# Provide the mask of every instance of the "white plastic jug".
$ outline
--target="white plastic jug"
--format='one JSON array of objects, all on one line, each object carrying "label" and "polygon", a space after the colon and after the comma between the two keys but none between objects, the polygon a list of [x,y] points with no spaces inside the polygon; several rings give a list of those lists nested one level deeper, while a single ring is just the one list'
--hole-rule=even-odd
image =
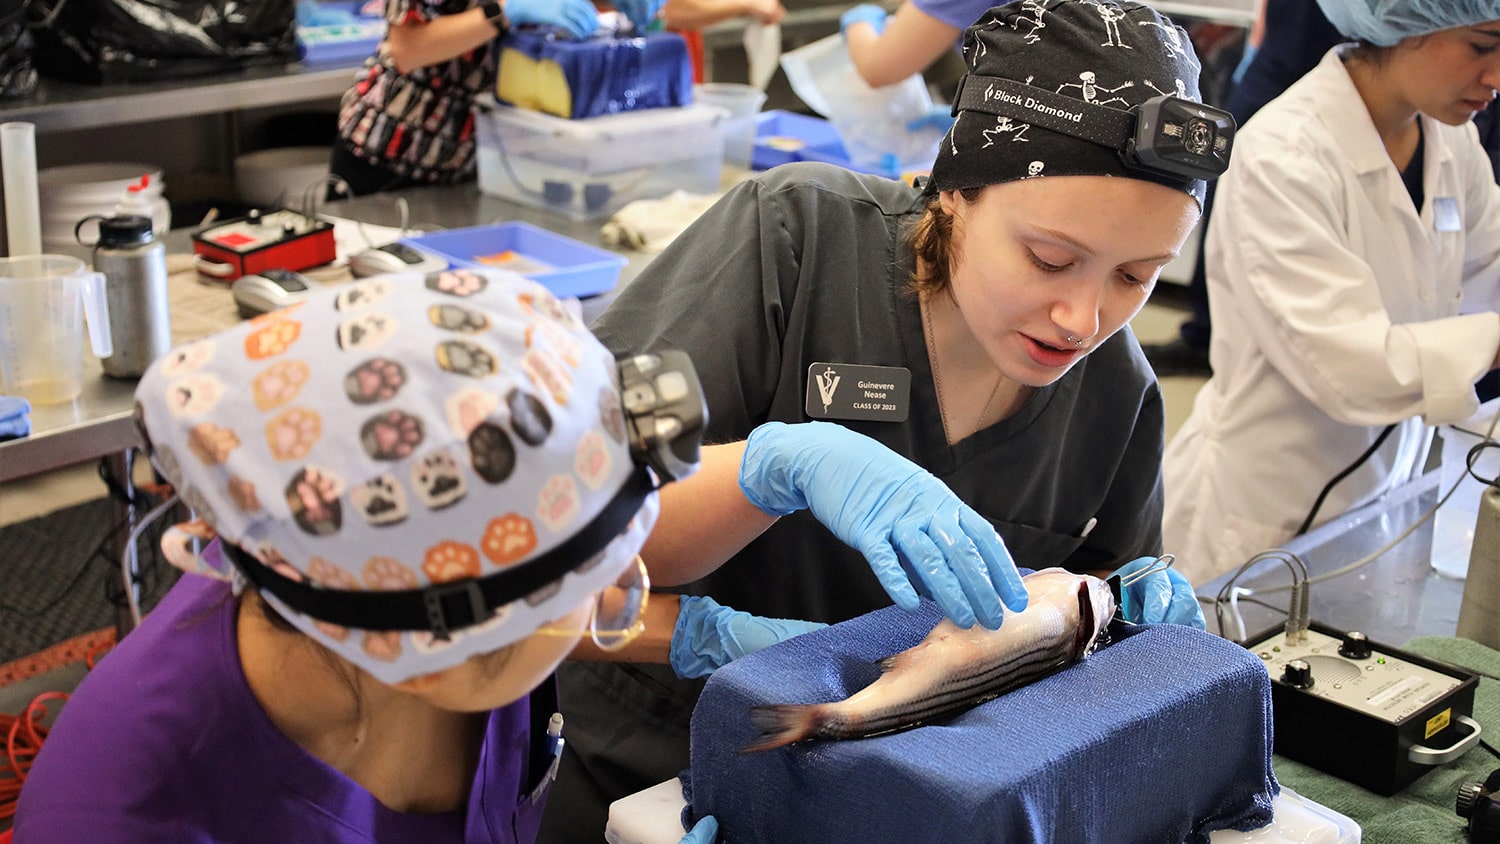
[{"label": "white plastic jug", "polygon": [[901,168],[930,166],[944,132],[932,127],[914,131],[907,128],[911,121],[930,114],[932,101],[920,73],[892,85],[872,89],[857,72],[841,35],[835,34],[781,55],[781,64],[795,93],[813,110],[827,118],[840,136],[852,164],[865,168],[888,170],[892,160]]},{"label": "white plastic jug", "polygon": [[86,270],[82,260],[61,254],[0,258],[0,378],[6,394],[18,394],[39,405],[70,401],[83,391],[83,331],[85,314],[94,355],[105,358],[112,353],[103,274]]}]

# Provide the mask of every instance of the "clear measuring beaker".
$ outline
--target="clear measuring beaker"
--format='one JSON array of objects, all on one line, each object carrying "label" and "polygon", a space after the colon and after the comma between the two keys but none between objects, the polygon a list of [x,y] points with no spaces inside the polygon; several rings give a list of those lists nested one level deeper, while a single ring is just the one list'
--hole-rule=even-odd
[{"label": "clear measuring beaker", "polygon": [[23,396],[35,404],[63,403],[76,397],[82,392],[84,316],[94,354],[102,358],[111,354],[111,348],[103,274],[86,270],[82,260],[61,254],[0,258],[0,379],[6,393]]}]

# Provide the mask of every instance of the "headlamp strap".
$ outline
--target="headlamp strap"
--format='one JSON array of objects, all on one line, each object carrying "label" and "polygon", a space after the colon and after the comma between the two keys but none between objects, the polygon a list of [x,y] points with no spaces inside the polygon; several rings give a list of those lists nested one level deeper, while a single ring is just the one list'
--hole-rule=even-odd
[{"label": "headlamp strap", "polygon": [[450,632],[486,621],[495,609],[532,594],[590,561],[624,530],[655,488],[649,470],[637,466],[616,494],[594,519],[565,541],[541,555],[480,578],[407,590],[367,591],[328,589],[286,577],[235,545],[224,543],[226,553],[251,583],[280,600],[285,606],[324,622],[371,631],[430,631],[440,639],[447,639]]},{"label": "headlamp strap", "polygon": [[1091,103],[1005,78],[985,76],[968,76],[962,80],[960,90],[954,100],[954,117],[962,110],[975,111],[1009,118],[1116,150],[1122,150],[1135,133],[1136,115],[1131,112]]}]

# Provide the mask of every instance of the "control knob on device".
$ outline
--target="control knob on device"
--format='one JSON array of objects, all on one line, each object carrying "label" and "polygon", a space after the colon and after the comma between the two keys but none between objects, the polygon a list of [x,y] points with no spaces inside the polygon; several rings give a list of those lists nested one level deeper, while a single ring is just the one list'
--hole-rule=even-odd
[{"label": "control knob on device", "polygon": [[1310,689],[1314,684],[1311,666],[1306,661],[1299,659],[1293,659],[1287,663],[1281,679],[1287,684],[1299,689]]},{"label": "control knob on device", "polygon": [[1342,656],[1351,659],[1368,659],[1372,653],[1371,646],[1365,634],[1358,631],[1349,631],[1343,637],[1338,652]]}]

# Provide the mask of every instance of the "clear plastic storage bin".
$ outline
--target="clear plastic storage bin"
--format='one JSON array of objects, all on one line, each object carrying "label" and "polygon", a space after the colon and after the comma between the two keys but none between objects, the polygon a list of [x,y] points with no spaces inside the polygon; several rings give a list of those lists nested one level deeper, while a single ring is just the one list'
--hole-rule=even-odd
[{"label": "clear plastic storage bin", "polygon": [[695,104],[679,108],[649,109],[578,120],[564,119],[525,109],[495,105],[476,117],[478,182],[484,192],[579,220],[602,219],[632,200],[665,196],[675,190],[711,195],[719,190],[723,162],[722,109]]}]

